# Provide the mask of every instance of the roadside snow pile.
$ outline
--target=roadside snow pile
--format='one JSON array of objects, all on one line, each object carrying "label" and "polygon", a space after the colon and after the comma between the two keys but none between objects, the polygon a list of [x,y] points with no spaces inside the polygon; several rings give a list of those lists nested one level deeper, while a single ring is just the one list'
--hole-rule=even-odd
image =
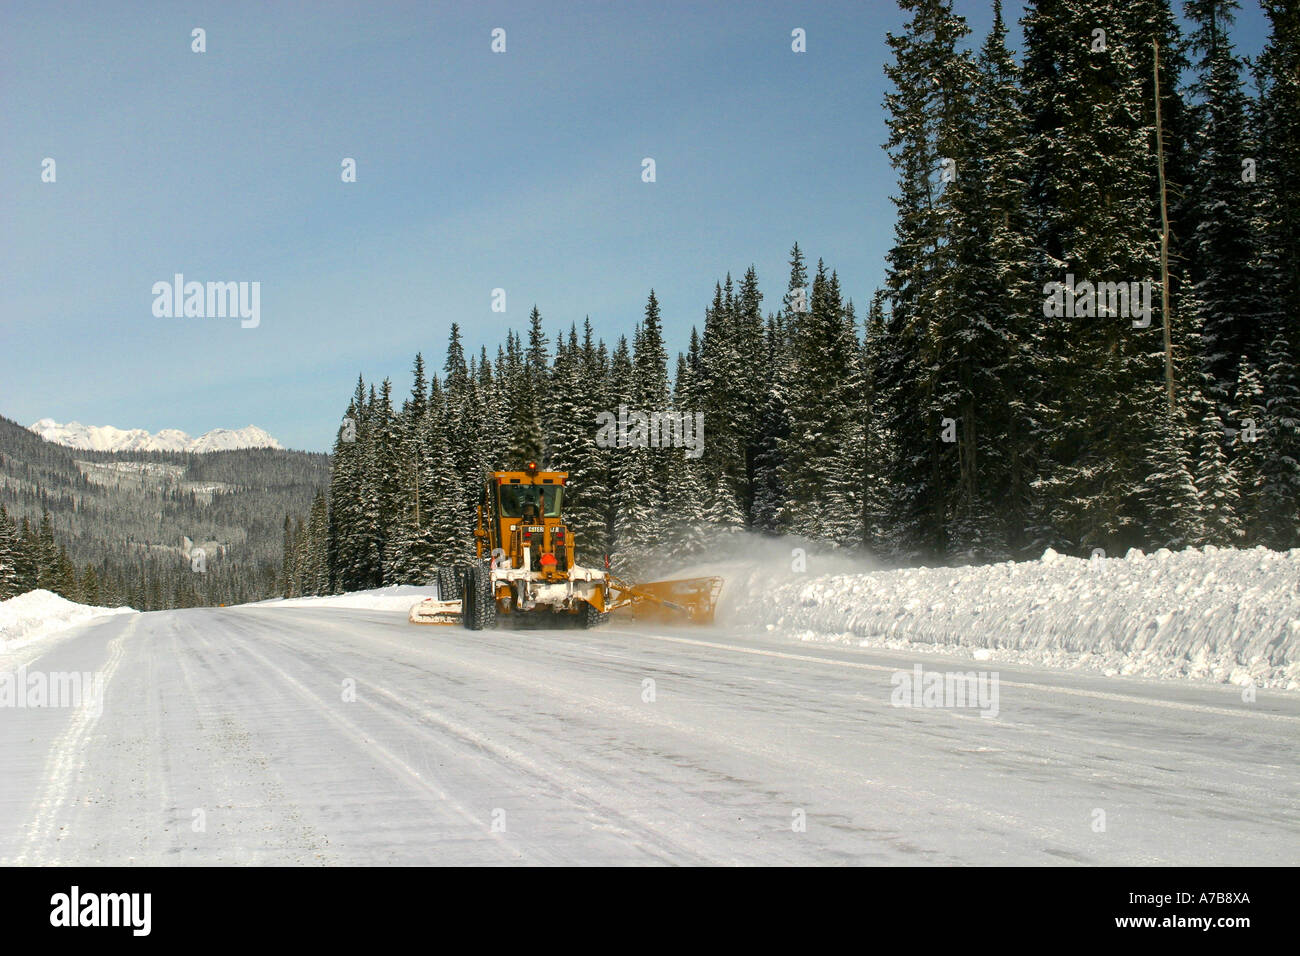
[{"label": "roadside snow pile", "polygon": [[773,584],[769,570],[754,570],[749,578],[730,582],[725,619],[791,633],[797,639],[903,649],[966,653],[976,659],[1095,669],[1109,675],[1186,678],[1300,690],[1300,551],[1228,550],[1208,547],[1173,553],[1163,549],[1150,556],[1134,549],[1125,558],[1083,559],[1060,556],[1049,549],[1039,561],[959,568],[924,568],[831,575]]},{"label": "roadside snow pile", "polygon": [[56,633],[101,616],[125,613],[139,613],[128,607],[110,608],[89,606],[72,602],[47,590],[38,588],[0,603],[0,651],[6,651],[30,644]]},{"label": "roadside snow pile", "polygon": [[265,607],[298,608],[329,607],[408,612],[412,605],[425,598],[438,596],[436,584],[425,587],[404,585],[391,586],[336,595],[312,596],[257,602],[256,606]]}]

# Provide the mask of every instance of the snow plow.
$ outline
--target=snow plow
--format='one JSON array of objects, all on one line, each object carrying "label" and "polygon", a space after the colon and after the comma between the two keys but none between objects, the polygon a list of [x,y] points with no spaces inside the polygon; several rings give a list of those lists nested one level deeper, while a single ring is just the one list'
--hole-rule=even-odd
[{"label": "snow plow", "polygon": [[539,470],[534,462],[521,471],[501,471],[488,474],[478,512],[474,559],[456,568],[439,568],[437,579],[439,595],[412,606],[408,619],[415,624],[462,625],[474,631],[494,627],[501,618],[510,616],[545,617],[589,628],[605,623],[612,612],[624,609],[633,617],[667,623],[711,624],[723,579],[709,577],[631,584],[604,569],[587,568],[576,564],[576,534],[565,524],[562,512],[567,473]]}]

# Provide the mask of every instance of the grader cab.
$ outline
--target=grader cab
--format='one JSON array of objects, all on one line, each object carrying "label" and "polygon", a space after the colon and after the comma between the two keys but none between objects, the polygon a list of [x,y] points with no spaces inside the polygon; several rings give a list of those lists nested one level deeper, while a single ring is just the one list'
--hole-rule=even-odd
[{"label": "grader cab", "polygon": [[632,585],[602,568],[587,568],[576,563],[577,535],[565,522],[563,512],[567,473],[543,470],[531,463],[522,471],[494,471],[487,476],[475,531],[475,557],[459,567],[439,569],[439,598],[422,601],[411,609],[410,621],[423,624],[462,624],[473,631],[493,627],[503,615],[566,615],[582,628],[604,624],[612,611],[626,608],[632,616],[653,618],[664,622],[706,624],[712,621],[723,579],[710,577]]}]

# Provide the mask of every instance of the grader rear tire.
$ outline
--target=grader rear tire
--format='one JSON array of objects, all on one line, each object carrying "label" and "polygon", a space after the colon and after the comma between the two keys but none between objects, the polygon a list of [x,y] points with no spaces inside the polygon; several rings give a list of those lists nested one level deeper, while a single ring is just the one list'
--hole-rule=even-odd
[{"label": "grader rear tire", "polygon": [[437,571],[437,581],[440,600],[448,601],[461,599],[460,581],[456,569],[449,567],[439,567]]}]

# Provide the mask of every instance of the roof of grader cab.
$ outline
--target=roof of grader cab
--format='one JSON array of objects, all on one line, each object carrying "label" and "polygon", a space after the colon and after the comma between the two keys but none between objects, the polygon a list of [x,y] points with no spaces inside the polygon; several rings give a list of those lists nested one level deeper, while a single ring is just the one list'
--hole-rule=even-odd
[{"label": "roof of grader cab", "polygon": [[566,472],[535,471],[499,471],[491,473],[491,479],[498,484],[509,483],[532,484],[564,484],[568,476]]}]

